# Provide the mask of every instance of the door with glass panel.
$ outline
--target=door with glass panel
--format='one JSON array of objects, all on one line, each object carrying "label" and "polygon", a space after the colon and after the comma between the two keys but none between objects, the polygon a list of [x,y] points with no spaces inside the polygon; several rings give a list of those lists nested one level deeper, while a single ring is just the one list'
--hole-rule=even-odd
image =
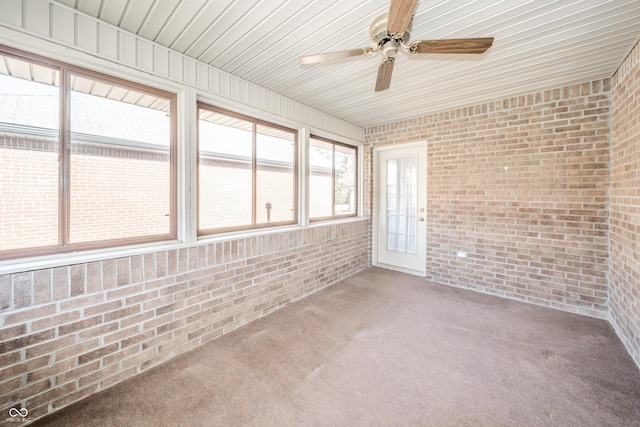
[{"label": "door with glass panel", "polygon": [[382,148],[376,149],[374,153],[376,179],[374,185],[374,208],[375,240],[374,265],[424,276],[426,272],[426,145],[422,144],[418,146]]}]

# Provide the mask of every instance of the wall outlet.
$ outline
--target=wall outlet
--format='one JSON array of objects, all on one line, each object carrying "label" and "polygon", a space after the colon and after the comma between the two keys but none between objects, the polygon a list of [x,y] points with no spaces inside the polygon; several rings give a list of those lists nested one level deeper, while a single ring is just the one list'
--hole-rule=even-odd
[{"label": "wall outlet", "polygon": [[463,251],[457,251],[456,255],[458,256],[456,257],[466,258],[468,256],[467,252]]}]

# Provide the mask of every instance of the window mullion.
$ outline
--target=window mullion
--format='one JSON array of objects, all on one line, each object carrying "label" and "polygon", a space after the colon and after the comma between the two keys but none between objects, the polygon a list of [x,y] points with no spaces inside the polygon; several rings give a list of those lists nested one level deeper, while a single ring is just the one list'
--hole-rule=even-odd
[{"label": "window mullion", "polygon": [[336,147],[334,143],[332,146],[332,202],[331,207],[332,217],[335,217],[335,203],[336,175],[336,169],[335,167],[336,155],[335,153]]},{"label": "window mullion", "polygon": [[252,126],[252,225],[257,225],[257,123],[253,121]]},{"label": "window mullion", "polygon": [[70,147],[71,149],[70,137],[70,72],[63,68],[60,71],[60,124],[59,173],[59,243],[61,247],[65,247],[69,243],[70,215],[69,209],[70,199]]}]

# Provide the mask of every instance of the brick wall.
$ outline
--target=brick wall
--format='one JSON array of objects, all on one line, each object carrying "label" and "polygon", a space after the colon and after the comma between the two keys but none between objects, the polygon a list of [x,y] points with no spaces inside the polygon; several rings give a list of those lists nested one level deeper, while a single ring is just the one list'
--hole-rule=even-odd
[{"label": "brick wall", "polygon": [[368,220],[360,220],[223,242],[202,243],[186,248],[0,276],[0,413],[6,414],[9,407],[16,405],[27,408],[31,417],[37,418],[110,386],[269,313],[289,303],[353,274],[367,266]]},{"label": "brick wall", "polygon": [[[74,144],[71,159],[71,224],[70,237],[72,243],[165,234],[169,234],[169,165],[166,153],[87,144]],[[0,192],[3,196],[3,202],[0,206],[0,251],[50,245],[55,246],[58,242],[58,163],[57,144],[54,140],[39,139],[21,135],[0,135]],[[218,161],[200,165],[201,183],[200,223],[204,229],[251,223],[251,171],[238,162]],[[267,223],[266,203],[271,203],[270,222],[294,220],[293,205],[293,171],[280,167],[261,167],[258,172],[257,218],[259,223]]]},{"label": "brick wall", "polygon": [[[170,184],[168,156],[165,152],[155,153],[116,147],[106,147],[101,145],[74,143],[72,147],[71,168],[70,238],[72,243],[165,234],[169,234],[169,188]],[[0,250],[5,250],[43,246],[58,244],[58,140],[28,136],[23,134],[0,134],[0,192],[3,197],[0,206]]]},{"label": "brick wall", "polygon": [[[369,128],[365,131],[366,145],[366,212],[372,212],[372,147],[423,140],[427,145],[427,279],[440,283],[475,289],[480,291],[599,317],[607,317],[607,232],[607,203],[609,180],[609,80],[599,80],[418,118]],[[456,258],[456,250],[468,251],[468,258]]]},{"label": "brick wall", "polygon": [[611,320],[620,337],[636,362],[640,367],[640,45],[636,46],[612,79],[611,162],[610,217],[610,292]]},{"label": "brick wall", "polygon": [[[169,234],[170,212],[170,166],[168,160],[151,160],[131,158],[121,158],[102,155],[90,155],[76,154],[71,156],[70,181],[71,185],[70,216],[70,241],[74,243],[110,239]],[[23,151],[27,157],[34,152]]]},{"label": "brick wall", "polygon": [[[43,246],[48,245],[56,245],[58,241],[58,154],[54,152],[34,151],[6,148],[0,145],[0,192],[2,199],[0,206],[0,250],[17,249],[31,247],[35,244]],[[23,153],[31,153],[27,157]],[[0,134],[0,141],[4,139]]]},{"label": "brick wall", "polygon": [[[199,228],[207,229],[252,224],[252,183],[253,175],[250,163],[226,161],[214,159],[201,159],[199,166],[199,189],[200,193],[199,208]],[[264,224],[270,222],[289,222],[295,219],[294,204],[294,182],[295,174],[292,168],[265,165],[258,164],[256,180],[256,218],[257,224]],[[272,206],[268,215],[266,207],[268,202]]]},{"label": "brick wall", "polygon": [[318,171],[313,171],[312,168],[309,172],[309,177],[308,181],[309,189],[308,193],[309,197],[309,214],[314,217],[329,216],[332,214],[332,207],[334,186],[332,172]]}]

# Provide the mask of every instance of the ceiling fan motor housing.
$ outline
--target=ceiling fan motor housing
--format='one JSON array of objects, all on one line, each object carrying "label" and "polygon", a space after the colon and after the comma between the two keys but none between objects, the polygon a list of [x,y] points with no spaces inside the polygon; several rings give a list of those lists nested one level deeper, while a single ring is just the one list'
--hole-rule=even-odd
[{"label": "ceiling fan motor housing", "polygon": [[400,46],[407,45],[410,39],[410,33],[412,29],[412,21],[409,25],[405,32],[401,34],[390,33],[387,31],[388,15],[384,14],[375,19],[370,26],[370,37],[373,48],[380,48],[383,54],[388,57],[396,54]]}]

